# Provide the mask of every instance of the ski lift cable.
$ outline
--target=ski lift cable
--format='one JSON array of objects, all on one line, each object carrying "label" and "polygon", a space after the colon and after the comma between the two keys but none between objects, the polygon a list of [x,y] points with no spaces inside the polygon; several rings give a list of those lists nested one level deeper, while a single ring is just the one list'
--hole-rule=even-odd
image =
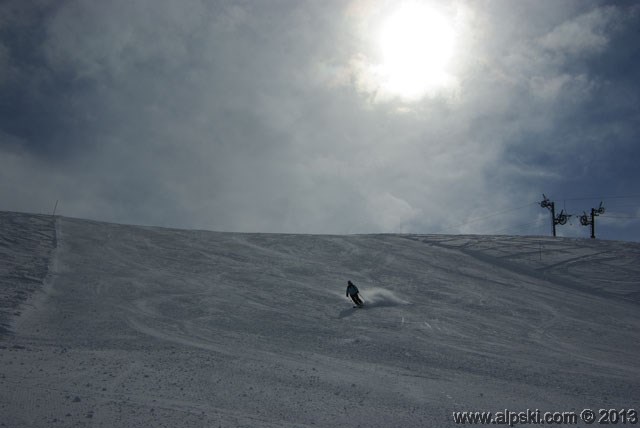
[{"label": "ski lift cable", "polygon": [[629,199],[640,198],[640,194],[635,194],[637,195],[631,195],[609,196],[600,196],[588,197],[566,198],[560,198],[565,201],[569,201],[592,200],[598,200],[621,199]]}]

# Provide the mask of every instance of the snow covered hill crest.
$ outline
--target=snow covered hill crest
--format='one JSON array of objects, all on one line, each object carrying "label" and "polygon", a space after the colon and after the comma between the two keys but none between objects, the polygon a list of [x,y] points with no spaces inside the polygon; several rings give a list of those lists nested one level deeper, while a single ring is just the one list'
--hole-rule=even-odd
[{"label": "snow covered hill crest", "polygon": [[[75,219],[4,212],[0,214],[0,384],[0,411],[7,426],[251,426],[394,427],[454,426],[453,411],[580,411],[586,408],[638,408],[640,393],[640,243],[536,237],[412,235],[362,235],[344,236],[217,233],[119,225]],[[345,296],[346,280],[356,282],[367,305],[355,310]]]}]

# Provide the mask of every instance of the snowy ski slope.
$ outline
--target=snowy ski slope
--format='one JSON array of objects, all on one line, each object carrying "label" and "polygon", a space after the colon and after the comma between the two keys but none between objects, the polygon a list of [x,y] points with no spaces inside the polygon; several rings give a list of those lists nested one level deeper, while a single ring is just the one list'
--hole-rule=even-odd
[{"label": "snowy ski slope", "polygon": [[[534,237],[379,235],[334,236],[219,233],[117,225],[83,220],[0,212],[0,295],[2,299],[0,353],[0,425],[10,427],[455,427],[452,411],[580,411],[585,408],[640,408],[640,243]],[[348,278],[359,287],[368,306],[355,310],[344,295]]]}]

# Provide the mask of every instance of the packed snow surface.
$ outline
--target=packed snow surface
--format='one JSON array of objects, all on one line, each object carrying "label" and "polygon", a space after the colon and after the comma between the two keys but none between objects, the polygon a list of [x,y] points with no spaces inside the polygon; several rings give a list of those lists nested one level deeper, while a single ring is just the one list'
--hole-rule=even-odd
[{"label": "packed snow surface", "polygon": [[[221,233],[116,225],[76,219],[0,212],[0,323],[0,425],[8,427],[453,427],[453,411],[580,411],[586,408],[640,408],[640,245],[636,243],[535,237],[448,236],[436,235],[371,235],[337,236]],[[358,286],[367,306],[354,309],[345,294],[348,279]]]}]

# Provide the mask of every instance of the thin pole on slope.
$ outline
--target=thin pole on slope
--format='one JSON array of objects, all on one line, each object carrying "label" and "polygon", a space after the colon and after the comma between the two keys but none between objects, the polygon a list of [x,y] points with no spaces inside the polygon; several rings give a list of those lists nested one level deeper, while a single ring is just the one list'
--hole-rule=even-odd
[{"label": "thin pole on slope", "polygon": [[541,262],[542,260],[542,244],[540,241],[539,246],[539,256]]},{"label": "thin pole on slope", "polygon": [[58,200],[56,200],[56,201],[52,215],[53,216],[55,216],[56,210],[57,210]]}]

